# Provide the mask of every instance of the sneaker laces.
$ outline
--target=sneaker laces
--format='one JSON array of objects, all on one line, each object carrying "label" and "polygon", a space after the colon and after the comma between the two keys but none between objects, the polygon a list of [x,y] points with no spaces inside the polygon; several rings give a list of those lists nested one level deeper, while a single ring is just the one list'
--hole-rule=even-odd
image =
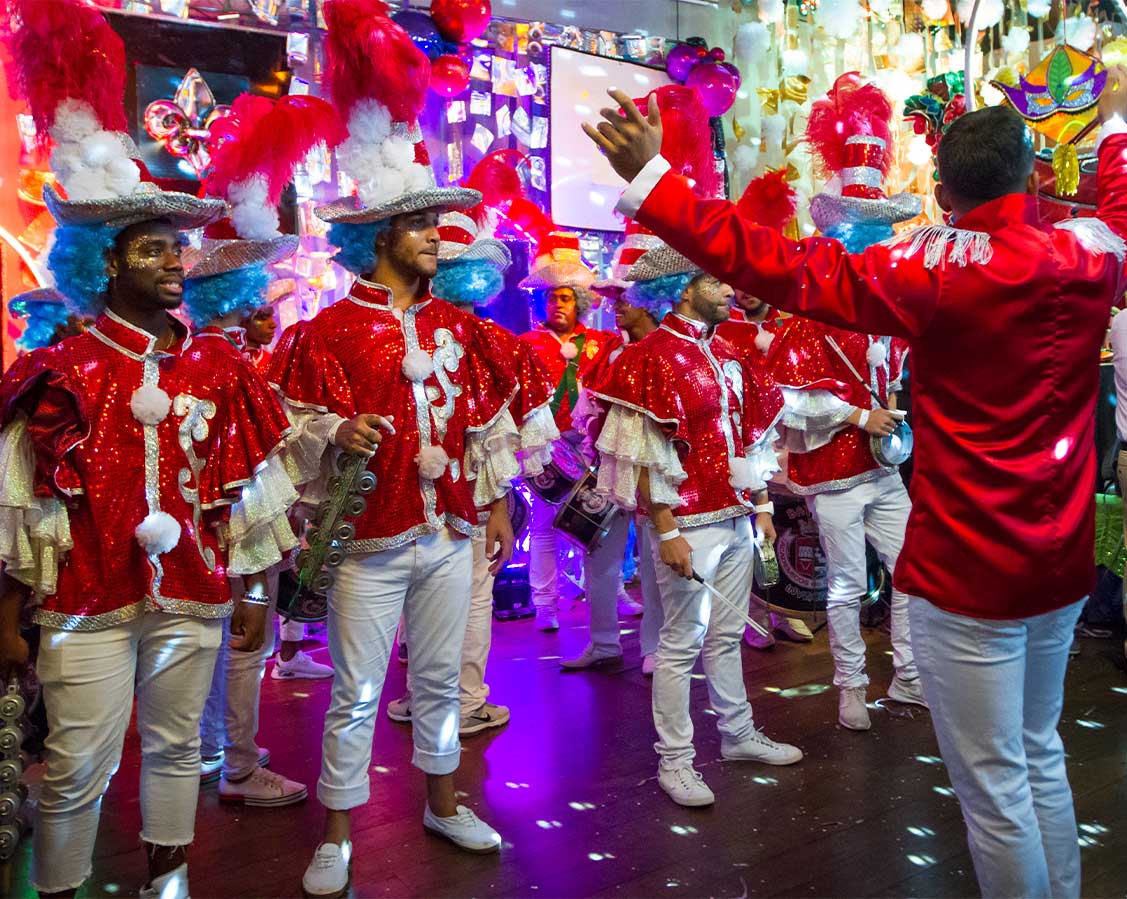
[{"label": "sneaker laces", "polygon": [[703,776],[694,767],[686,766],[676,769],[676,774],[682,787],[691,789],[704,784]]},{"label": "sneaker laces", "polygon": [[754,729],[746,741],[770,749],[775,750],[780,748],[780,744],[770,738],[762,731],[758,729]]},{"label": "sneaker laces", "polygon": [[312,860],[311,865],[320,871],[325,871],[335,867],[343,852],[343,848],[339,844],[322,843],[318,847]]}]

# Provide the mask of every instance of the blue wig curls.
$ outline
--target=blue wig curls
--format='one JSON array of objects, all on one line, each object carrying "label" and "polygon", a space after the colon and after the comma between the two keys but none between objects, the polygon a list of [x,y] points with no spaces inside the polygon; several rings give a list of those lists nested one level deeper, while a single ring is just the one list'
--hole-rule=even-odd
[{"label": "blue wig curls", "polygon": [[9,303],[9,309],[14,315],[25,318],[25,328],[17,343],[24,350],[30,350],[50,345],[54,339],[58,327],[66,325],[70,313],[64,304],[56,302],[40,302],[24,303],[17,299]]},{"label": "blue wig curls", "polygon": [[494,265],[484,259],[476,260],[455,260],[440,262],[436,274],[430,284],[431,291],[436,297],[457,304],[481,306],[486,304],[500,293],[504,286],[504,278]]},{"label": "blue wig curls", "polygon": [[894,232],[891,226],[883,223],[849,223],[843,222],[832,226],[824,231],[824,236],[839,240],[849,253],[861,253],[870,246],[893,237]]},{"label": "blue wig curls", "polygon": [[119,231],[104,225],[61,225],[56,229],[54,242],[49,252],[48,266],[54,277],[57,287],[73,305],[71,311],[83,316],[97,316],[103,309],[110,278],[106,271],[106,253],[113,248],[115,239]]},{"label": "blue wig curls", "polygon": [[351,223],[339,223],[331,225],[328,236],[329,242],[338,247],[340,251],[335,257],[335,261],[349,271],[358,275],[370,274],[376,267],[377,257],[375,247],[375,237],[390,226],[390,220],[359,224]]},{"label": "blue wig curls", "polygon": [[260,306],[271,281],[271,277],[264,264],[246,266],[224,273],[196,279],[189,278],[184,281],[184,306],[193,323],[198,327],[203,327],[215,319],[240,309],[250,310]]},{"label": "blue wig curls", "polygon": [[648,311],[659,322],[673,305],[680,301],[682,295],[695,278],[701,274],[698,270],[688,272],[665,275],[646,281],[635,282],[628,290],[626,296],[627,301]]}]

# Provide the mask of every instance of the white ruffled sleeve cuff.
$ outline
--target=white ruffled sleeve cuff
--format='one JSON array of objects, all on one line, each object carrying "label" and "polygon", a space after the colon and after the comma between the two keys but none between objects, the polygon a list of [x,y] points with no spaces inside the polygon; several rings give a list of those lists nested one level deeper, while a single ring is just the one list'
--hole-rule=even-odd
[{"label": "white ruffled sleeve cuff", "polygon": [[281,561],[284,553],[299,545],[287,518],[288,509],[299,499],[279,454],[275,454],[268,459],[249,484],[243,488],[240,500],[232,506],[225,534],[228,551],[228,572],[234,575],[247,575],[262,571]]},{"label": "white ruffled sleeve cuff", "polygon": [[512,482],[521,474],[517,453],[521,446],[521,437],[510,412],[506,407],[485,430],[467,432],[464,462],[464,468],[467,478],[474,480],[474,504],[482,509],[503,496],[511,489]]},{"label": "white ruffled sleeve cuff", "polygon": [[321,476],[326,455],[337,430],[345,420],[341,416],[286,402],[285,406],[291,425],[291,432],[287,439],[283,457],[286,472],[295,486],[301,486],[317,479]]},{"label": "white ruffled sleeve cuff", "polygon": [[524,477],[533,477],[542,473],[545,466],[552,460],[552,444],[561,437],[548,403],[535,409],[526,416],[519,429],[519,438],[520,442],[519,459]]},{"label": "white ruffled sleeve cuff", "polygon": [[848,426],[847,420],[856,407],[843,401],[827,389],[799,390],[788,387],[781,387],[785,405],[781,422],[783,445],[788,451],[802,453],[817,449],[829,443],[837,432]]},{"label": "white ruffled sleeve cuff", "polygon": [[733,487],[738,490],[744,489],[756,492],[766,489],[771,478],[781,470],[775,446],[779,436],[773,427],[742,457],[733,457],[729,459],[731,475],[730,482]]},{"label": "white ruffled sleeve cuff", "polygon": [[598,490],[629,511],[637,508],[638,481],[642,468],[649,470],[650,502],[677,507],[681,501],[676,488],[687,478],[673,443],[656,423],[643,414],[612,403],[597,443],[601,462],[598,474]]},{"label": "white ruffled sleeve cuff", "polygon": [[69,518],[65,505],[55,497],[38,497],[34,495],[34,452],[24,419],[10,423],[0,434],[0,511],[0,558],[7,573],[40,596],[48,596],[56,592],[58,572],[64,555],[73,545],[69,524]]}]

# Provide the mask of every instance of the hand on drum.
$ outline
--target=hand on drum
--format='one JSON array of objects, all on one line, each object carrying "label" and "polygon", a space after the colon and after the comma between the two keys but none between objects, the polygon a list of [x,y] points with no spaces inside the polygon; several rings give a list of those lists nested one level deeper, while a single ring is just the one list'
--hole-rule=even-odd
[{"label": "hand on drum", "polygon": [[877,408],[869,411],[869,416],[864,426],[864,430],[869,434],[880,437],[888,436],[895,432],[903,417],[888,410]]},{"label": "hand on drum", "polygon": [[684,537],[680,536],[659,543],[659,552],[661,560],[677,574],[686,578],[691,578],[693,573],[692,562],[692,552],[690,544]]},{"label": "hand on drum", "polygon": [[386,417],[374,414],[362,414],[340,424],[333,439],[334,444],[347,453],[371,457],[384,436],[379,429],[391,434],[395,433],[392,416]]},{"label": "hand on drum", "polygon": [[754,526],[756,538],[756,543],[761,545],[764,542],[774,544],[776,540],[777,536],[773,521],[772,513],[766,512],[760,512],[755,515],[754,522]]},{"label": "hand on drum", "polygon": [[487,557],[490,562],[489,571],[491,575],[496,576],[504,565],[512,558],[514,543],[514,536],[508,509],[507,499],[503,497],[492,504],[485,532],[485,544]]}]

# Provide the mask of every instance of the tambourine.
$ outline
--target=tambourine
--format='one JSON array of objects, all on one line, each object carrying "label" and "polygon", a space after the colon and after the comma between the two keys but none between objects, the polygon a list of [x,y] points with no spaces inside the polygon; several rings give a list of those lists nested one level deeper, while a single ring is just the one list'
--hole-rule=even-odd
[{"label": "tambourine", "polygon": [[754,583],[764,588],[775,586],[779,581],[779,563],[772,544],[766,540],[755,543],[754,574]]},{"label": "tambourine", "polygon": [[912,453],[914,445],[914,438],[912,429],[902,417],[893,434],[881,437],[874,435],[870,436],[870,445],[873,456],[880,464],[886,467],[893,467],[901,465],[908,460]]}]

